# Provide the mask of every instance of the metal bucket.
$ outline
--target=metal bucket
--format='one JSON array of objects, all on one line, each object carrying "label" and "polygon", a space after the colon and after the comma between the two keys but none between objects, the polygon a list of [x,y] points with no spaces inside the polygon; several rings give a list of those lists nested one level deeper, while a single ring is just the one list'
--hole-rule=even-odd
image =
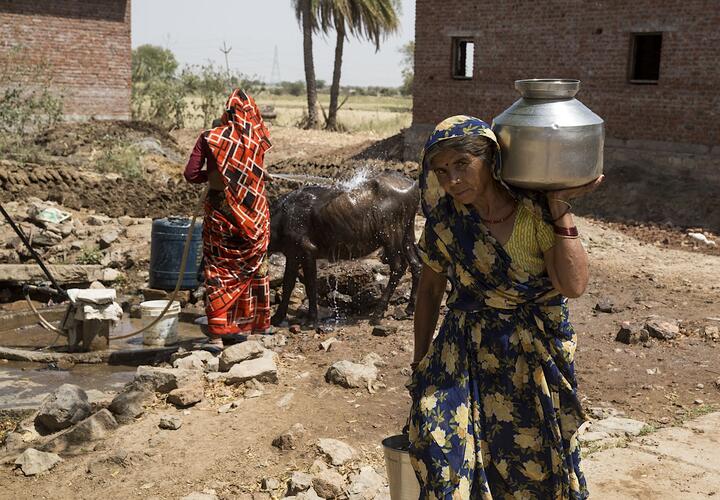
[{"label": "metal bucket", "polygon": [[417,500],[420,496],[420,487],[410,460],[408,451],[409,443],[407,435],[399,434],[387,438],[382,441],[389,484],[391,500]]}]

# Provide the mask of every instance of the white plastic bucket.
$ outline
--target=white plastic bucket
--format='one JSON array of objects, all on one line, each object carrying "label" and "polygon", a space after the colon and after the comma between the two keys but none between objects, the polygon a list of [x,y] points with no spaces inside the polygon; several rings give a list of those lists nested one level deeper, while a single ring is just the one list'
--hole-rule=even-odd
[{"label": "white plastic bucket", "polygon": [[406,435],[401,434],[387,437],[382,441],[389,484],[390,494],[392,500],[417,500],[420,496],[420,487],[410,460],[408,449],[409,443]]},{"label": "white plastic bucket", "polygon": [[[179,314],[181,309],[180,303],[176,301],[168,309],[166,313],[161,320],[156,323],[153,327],[143,332],[143,345],[162,346],[174,344],[178,341],[178,331]],[[168,302],[167,300],[153,300],[140,303],[141,317],[145,325],[149,324],[159,316],[165,308]]]}]

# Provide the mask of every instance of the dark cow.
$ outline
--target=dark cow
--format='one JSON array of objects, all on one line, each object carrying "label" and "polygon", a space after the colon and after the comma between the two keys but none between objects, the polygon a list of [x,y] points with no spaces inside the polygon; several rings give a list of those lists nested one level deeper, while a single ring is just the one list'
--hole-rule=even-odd
[{"label": "dark cow", "polygon": [[282,252],[286,257],[281,303],[272,319],[273,324],[279,324],[286,318],[289,300],[301,265],[302,266],[309,303],[310,321],[317,321],[317,259],[339,260],[362,258],[378,249],[382,250],[391,272],[388,284],[373,315],[373,320],[380,320],[387,308],[389,301],[408,265],[413,276],[410,302],[406,312],[413,313],[417,285],[421,268],[414,237],[414,220],[419,201],[418,184],[400,173],[382,173],[361,183],[348,191],[337,187],[309,186],[287,193],[274,202],[271,209],[271,227],[270,252]]}]

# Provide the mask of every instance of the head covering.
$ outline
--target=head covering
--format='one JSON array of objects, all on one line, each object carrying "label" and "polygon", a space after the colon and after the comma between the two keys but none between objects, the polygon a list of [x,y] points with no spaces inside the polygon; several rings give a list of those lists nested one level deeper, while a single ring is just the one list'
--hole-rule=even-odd
[{"label": "head covering", "polygon": [[541,193],[517,189],[510,186],[502,179],[502,158],[500,146],[495,134],[489,125],[481,119],[466,115],[457,115],[447,118],[438,124],[426,142],[421,155],[421,167],[420,184],[422,195],[422,207],[426,218],[443,219],[454,213],[467,214],[475,210],[453,200],[451,196],[444,191],[426,159],[427,152],[439,143],[446,140],[470,136],[479,136],[488,138],[495,146],[495,162],[491,166],[493,179],[506,189],[518,202],[526,204],[531,211],[549,222],[552,220],[545,200]]},{"label": "head covering", "polygon": [[420,178],[420,184],[422,192],[422,205],[424,213],[428,216],[429,212],[447,209],[454,203],[451,197],[444,191],[426,159],[426,155],[430,149],[443,141],[450,139],[468,136],[480,136],[488,138],[494,145],[496,149],[496,160],[492,170],[493,178],[505,185],[500,176],[500,147],[495,135],[488,124],[480,119],[465,115],[457,115],[448,118],[439,123],[427,140],[422,152],[421,159],[422,172]]},{"label": "head covering", "polygon": [[228,203],[239,222],[253,239],[258,238],[267,228],[269,213],[264,184],[264,155],[271,147],[268,130],[264,123],[259,110],[253,98],[240,89],[235,89],[228,99],[225,107],[227,120],[219,126],[208,130],[204,133],[209,148],[216,161],[225,182]]}]

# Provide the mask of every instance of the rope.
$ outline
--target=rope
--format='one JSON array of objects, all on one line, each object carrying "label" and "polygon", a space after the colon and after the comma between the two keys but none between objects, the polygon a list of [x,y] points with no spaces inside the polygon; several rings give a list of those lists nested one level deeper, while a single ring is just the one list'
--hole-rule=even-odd
[{"label": "rope", "polygon": [[37,317],[42,327],[53,332],[60,334],[61,330],[52,325],[50,322],[45,319],[35,307],[31,300],[28,292],[26,292],[25,297],[27,303],[32,311]]},{"label": "rope", "polygon": [[[180,289],[183,280],[189,254],[190,247],[190,243],[192,239],[197,218],[197,214],[202,208],[210,186],[206,186],[199,199],[198,204],[193,214],[188,232],[185,240],[178,278],[174,289],[171,296],[161,314],[155,318],[152,322],[140,329],[130,333],[119,336],[111,337],[110,340],[121,340],[136,336],[148,330],[157,324],[165,315],[174,302]],[[39,319],[41,326],[60,335],[61,331],[48,322],[37,310],[32,303],[27,293],[26,300],[33,312]],[[57,341],[57,337],[51,345],[51,346]]]}]

